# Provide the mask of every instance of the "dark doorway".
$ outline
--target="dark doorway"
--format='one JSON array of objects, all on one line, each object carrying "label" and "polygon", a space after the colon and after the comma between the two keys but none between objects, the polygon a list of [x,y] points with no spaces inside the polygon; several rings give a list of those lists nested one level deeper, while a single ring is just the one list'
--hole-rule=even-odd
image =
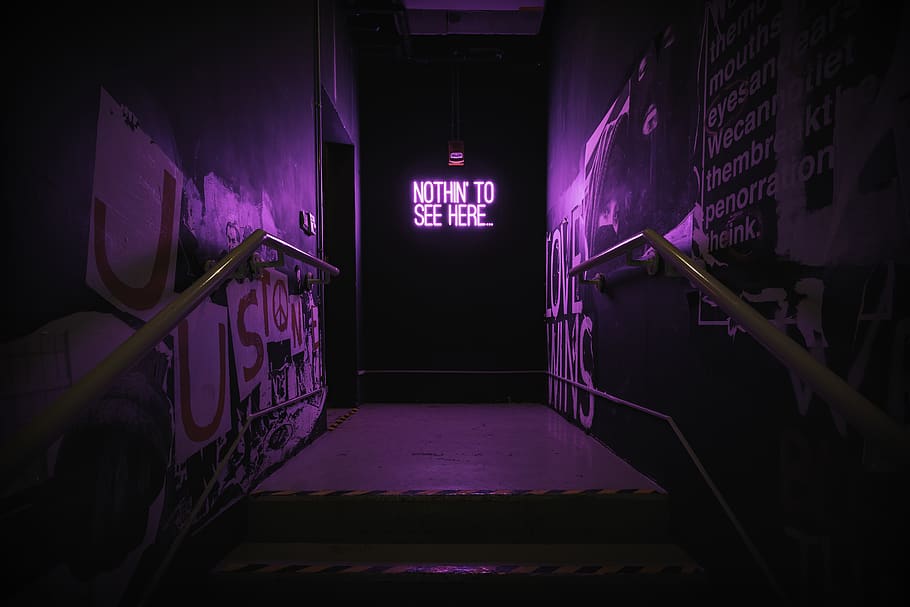
[{"label": "dark doorway", "polygon": [[356,262],[354,164],[354,145],[326,142],[323,147],[324,240],[326,260],[341,269],[340,275],[324,288],[324,308],[325,336],[324,353],[328,386],[327,405],[333,407],[350,407],[358,403],[357,378],[357,349]]}]

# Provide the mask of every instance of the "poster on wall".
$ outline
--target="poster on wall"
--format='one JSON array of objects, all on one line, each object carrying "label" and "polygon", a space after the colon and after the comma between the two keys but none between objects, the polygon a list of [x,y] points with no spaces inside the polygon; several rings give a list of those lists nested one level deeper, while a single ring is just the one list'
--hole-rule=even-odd
[{"label": "poster on wall", "polygon": [[[910,9],[880,5],[764,2],[708,3],[702,33],[698,96],[703,118],[698,133],[701,160],[693,166],[702,178],[693,225],[694,250],[712,273],[826,366],[831,366],[859,388],[869,368],[869,353],[880,323],[898,320],[894,314],[896,264],[910,262],[910,207],[906,185],[910,171],[906,148],[900,144],[910,133],[906,121],[894,121],[905,113],[910,87]],[[706,297],[701,297],[697,313],[698,325],[723,328],[732,339],[743,329]],[[832,361],[830,337],[824,328],[844,323],[855,327],[852,345],[840,344],[841,351],[853,350],[848,360]],[[796,373],[790,372],[798,413],[806,416],[813,393]],[[844,420],[832,410],[833,421],[842,435],[848,432]]]},{"label": "poster on wall", "polygon": [[[598,387],[610,369],[597,358],[608,351],[613,322],[609,320],[609,299],[567,274],[573,266],[648,228],[665,235],[671,243],[686,251],[690,250],[694,199],[692,181],[686,159],[691,151],[688,144],[692,118],[688,64],[694,38],[669,26],[642,56],[579,151],[579,170],[571,185],[549,209],[551,219],[546,245],[548,371],[566,381],[550,378],[549,404],[588,429],[594,421],[594,398],[576,386]],[[596,272],[606,274],[625,263],[620,259],[588,271],[583,278],[591,279]],[[636,256],[650,254],[646,249],[638,250]]]},{"label": "poster on wall", "polygon": [[[108,356],[114,348],[134,334],[134,330],[114,315],[94,312],[76,312],[47,323],[27,336],[0,344],[0,400],[4,413],[4,423],[0,429],[0,439],[7,440],[39,416],[61,395]],[[56,446],[52,446],[47,459],[47,469],[40,472],[42,476],[52,474]]]},{"label": "poster on wall", "polygon": [[[177,425],[174,470],[176,502],[174,520],[177,527],[191,522],[187,518],[199,500],[204,499],[196,520],[209,520],[248,493],[270,471],[281,464],[311,438],[324,403],[315,318],[319,315],[312,292],[292,293],[285,273],[265,267],[257,278],[240,282],[233,280],[227,284],[227,309],[209,301],[198,316],[194,313],[185,329],[178,328],[173,334],[176,359],[175,392]],[[236,375],[239,400],[221,410],[222,361]],[[262,414],[251,421],[225,466],[219,467],[221,455],[251,414]],[[225,334],[231,341],[229,349],[220,350]],[[183,369],[191,373],[189,386],[183,380]],[[198,344],[207,343],[207,357],[197,358],[204,350]],[[184,407],[188,392],[192,409]],[[229,350],[234,352],[233,360],[224,357]]]},{"label": "poster on wall", "polygon": [[249,399],[249,412],[253,413],[264,410],[317,389],[321,380],[320,350],[318,336],[318,310],[309,291],[299,296],[289,294],[288,277],[282,272],[266,268],[257,279],[241,283],[231,282],[227,288],[228,306],[235,356],[235,364],[241,401]]},{"label": "poster on wall", "polygon": [[290,379],[289,398],[296,398],[317,390],[320,383],[320,367],[318,363],[320,357],[318,335],[318,308],[313,305],[311,292],[300,295],[291,295],[289,299],[291,314],[291,329],[290,352],[292,364],[292,373]]},{"label": "poster on wall", "polygon": [[229,374],[228,316],[226,307],[205,300],[188,317],[180,322],[173,334],[174,342],[175,464],[180,464],[193,454],[210,443],[225,436],[231,425]]},{"label": "poster on wall", "polygon": [[[172,407],[165,390],[169,355],[160,345],[146,354],[129,371],[115,378],[102,396],[83,406],[78,422],[71,425],[27,468],[32,488],[41,487],[43,516],[33,523],[31,517],[10,519],[28,532],[28,541],[46,552],[41,576],[26,576],[7,588],[47,604],[77,600],[99,605],[115,604],[138,568],[144,552],[164,521],[166,489],[164,475],[170,456]],[[115,347],[134,334],[134,330],[115,314],[79,311],[46,323],[29,335],[0,345],[0,355],[5,373],[0,384],[0,399],[5,417],[0,437],[7,439],[36,418],[47,416],[54,401],[105,359]],[[98,479],[117,479],[102,484]]]},{"label": "poster on wall", "polygon": [[242,282],[230,281],[226,289],[232,339],[234,346],[234,361],[240,401],[246,400],[255,392],[255,403],[251,398],[250,413],[270,407],[271,402],[271,391],[268,387],[268,366],[265,336],[265,328],[268,315],[267,301],[262,300],[264,283],[258,280],[247,280]]},{"label": "poster on wall", "polygon": [[[292,293],[285,273],[267,269],[254,282],[228,283],[226,303],[221,292],[202,303],[127,371],[116,377],[101,397],[85,405],[78,418],[26,473],[47,488],[46,514],[33,538],[47,571],[26,582],[28,592],[48,592],[97,604],[129,604],[184,525],[202,525],[248,492],[259,480],[311,439],[323,405],[317,310],[312,293]],[[44,412],[63,393],[134,333],[142,321],[149,321],[174,297],[179,237],[200,247],[181,251],[200,263],[218,258],[258,227],[277,234],[270,197],[264,188],[253,193],[229,187],[227,181],[208,173],[201,193],[185,184],[182,171],[149,136],[133,113],[101,88],[100,105],[86,118],[93,127],[97,112],[94,169],[84,179],[91,182],[91,199],[86,206],[89,231],[85,284],[107,302],[104,313],[78,310],[48,323],[25,338],[1,344],[0,355],[7,363],[0,393],[8,417],[0,433],[7,438]],[[243,416],[291,401],[290,405],[269,411],[238,436]],[[234,372],[241,398],[231,393]]]},{"label": "poster on wall", "polygon": [[[907,10],[893,16],[885,7],[860,8],[860,4],[847,2],[834,7],[768,2],[739,4],[709,3],[703,33],[702,105],[705,118],[700,132],[702,184],[694,235],[699,255],[710,265],[722,268],[731,261],[786,261],[805,267],[857,264],[887,258],[909,259],[910,220],[899,182],[907,179],[908,163],[898,161],[903,147],[896,143],[907,127],[892,124],[908,91],[908,44],[904,37],[895,37],[899,27],[907,30]],[[885,29],[860,27],[866,19],[889,24]]]},{"label": "poster on wall", "polygon": [[[896,185],[899,178],[907,179],[907,163],[897,161],[902,149],[895,142],[908,127],[893,124],[892,116],[901,112],[901,100],[908,88],[908,44],[897,29],[907,30],[907,12],[846,2],[835,6],[765,2],[726,6],[716,3],[709,5],[704,28],[703,106],[704,110],[701,215],[697,236],[702,254],[710,262],[724,261],[719,252],[725,249],[792,260],[805,265],[855,263],[907,252],[908,217]],[[869,227],[868,233],[856,235],[861,242],[854,242],[856,222]],[[874,164],[887,175],[864,175]],[[861,27],[866,21],[880,24],[874,28]]]},{"label": "poster on wall", "polygon": [[86,284],[119,309],[147,322],[167,303],[174,290],[175,261],[180,217],[180,197],[183,185],[183,176],[177,167],[141,128],[138,119],[124,106],[118,103],[102,87],[100,98],[90,216],[89,243],[86,276]]}]

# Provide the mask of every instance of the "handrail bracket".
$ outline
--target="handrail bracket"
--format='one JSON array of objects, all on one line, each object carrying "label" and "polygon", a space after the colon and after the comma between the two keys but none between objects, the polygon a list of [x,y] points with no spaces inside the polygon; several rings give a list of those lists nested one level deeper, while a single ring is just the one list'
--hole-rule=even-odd
[{"label": "handrail bracket", "polygon": [[644,267],[649,276],[654,276],[660,271],[661,267],[660,256],[655,253],[650,256],[642,258],[635,258],[632,253],[632,249],[626,251],[625,259],[627,266],[640,267]]}]

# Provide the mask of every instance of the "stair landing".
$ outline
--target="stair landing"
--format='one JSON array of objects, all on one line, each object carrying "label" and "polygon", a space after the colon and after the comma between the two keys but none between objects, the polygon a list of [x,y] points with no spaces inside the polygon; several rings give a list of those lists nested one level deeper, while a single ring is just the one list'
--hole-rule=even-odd
[{"label": "stair landing", "polygon": [[328,431],[262,482],[254,492],[351,490],[396,492],[440,490],[648,490],[664,493],[663,489],[619,457],[594,438],[573,425],[552,409],[540,404],[366,404],[353,409],[328,409]]},{"label": "stair landing", "polygon": [[[705,572],[669,536],[669,500],[665,490],[550,408],[539,404],[368,404],[349,410],[328,410],[328,431],[260,483],[234,511],[242,520],[243,538],[208,568],[207,575],[189,574],[194,595],[239,603],[313,596],[368,600],[403,598],[459,602],[481,598],[561,600],[576,593],[596,593],[616,599],[701,597],[704,590]],[[187,597],[187,585],[181,582],[180,596]]]}]

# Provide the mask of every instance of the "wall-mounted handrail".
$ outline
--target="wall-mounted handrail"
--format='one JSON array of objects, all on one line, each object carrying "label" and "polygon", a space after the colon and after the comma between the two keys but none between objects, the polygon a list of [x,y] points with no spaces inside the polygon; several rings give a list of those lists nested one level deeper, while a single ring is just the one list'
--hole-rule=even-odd
[{"label": "wall-mounted handrail", "polygon": [[255,230],[249,238],[255,236],[257,232],[262,232],[262,244],[296,259],[325,272],[333,277],[338,276],[340,272],[338,268],[325,261],[303,251],[281,239],[262,230]]},{"label": "wall-mounted handrail", "polygon": [[356,371],[358,376],[382,374],[384,375],[399,374],[430,375],[517,375],[536,374],[547,373],[545,371],[537,369],[531,370],[494,370],[436,369],[361,369]]},{"label": "wall-mounted handrail", "polygon": [[19,467],[55,441],[85,406],[103,396],[114,380],[131,367],[165,337],[207,297],[226,280],[231,278],[237,268],[263,245],[267,246],[334,276],[340,274],[338,268],[299,249],[261,229],[257,229],[236,247],[215,263],[199,278],[171,301],[159,312],[55,400],[48,409],[37,415],[6,444],[0,446],[0,487],[4,487],[14,477]]},{"label": "wall-mounted handrail", "polygon": [[778,596],[786,602],[787,598],[785,593],[771,571],[767,563],[760,553],[729,505],[689,442],[676,423],[673,417],[648,408],[555,374],[551,372],[545,372],[549,377],[582,390],[590,394],[629,408],[667,423],[702,478],[723,510],[754,560],[771,587]]},{"label": "wall-mounted handrail", "polygon": [[568,273],[574,276],[645,244],[650,244],[657,254],[713,301],[784,365],[802,377],[821,398],[837,409],[864,437],[882,447],[904,465],[910,464],[910,433],[830,369],[813,358],[809,352],[765,318],[760,313],[730,290],[654,230],[647,229],[571,268]]}]

